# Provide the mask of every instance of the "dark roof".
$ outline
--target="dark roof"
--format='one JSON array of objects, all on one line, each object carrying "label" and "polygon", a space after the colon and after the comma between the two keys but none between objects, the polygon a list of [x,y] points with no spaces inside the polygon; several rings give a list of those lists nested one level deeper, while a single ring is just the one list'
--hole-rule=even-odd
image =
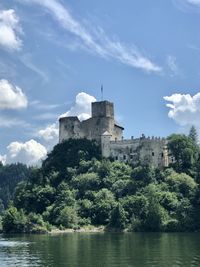
[{"label": "dark roof", "polygon": [[125,128],[121,126],[116,122],[115,122],[115,126],[122,129],[123,131],[124,129]]}]

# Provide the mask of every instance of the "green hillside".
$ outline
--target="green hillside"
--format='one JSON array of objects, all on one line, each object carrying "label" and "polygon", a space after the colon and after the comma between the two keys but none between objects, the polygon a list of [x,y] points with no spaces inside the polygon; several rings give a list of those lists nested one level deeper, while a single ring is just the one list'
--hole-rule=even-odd
[{"label": "green hillside", "polygon": [[85,139],[75,140],[70,140],[56,146],[43,163],[42,167],[37,169],[31,169],[31,174],[18,184],[15,193],[13,202],[3,214],[3,232],[44,232],[55,227],[61,229],[71,228],[77,229],[91,225],[96,226],[103,226],[107,229],[116,229],[120,230],[127,229],[131,231],[197,231],[200,227],[200,189],[199,185],[200,177],[200,156],[199,147],[195,139],[182,135],[173,135],[168,138],[171,152],[176,159],[175,163],[168,168],[160,170],[152,167],[147,161],[141,162],[136,166],[101,158],[100,148],[95,143]]}]

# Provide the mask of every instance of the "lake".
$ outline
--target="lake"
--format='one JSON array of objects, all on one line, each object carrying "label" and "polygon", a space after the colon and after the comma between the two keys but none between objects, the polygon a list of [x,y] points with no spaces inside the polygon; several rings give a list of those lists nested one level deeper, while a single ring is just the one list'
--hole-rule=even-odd
[{"label": "lake", "polygon": [[57,267],[62,266],[68,266],[72,267],[77,266],[97,267],[104,266],[121,266],[126,267],[136,266],[140,267],[147,266],[171,267],[186,266],[200,266],[200,234],[198,233],[135,233],[66,233],[68,234],[50,235],[45,235],[5,236],[0,236],[0,267],[9,266],[9,267],[16,266],[24,267],[25,266],[53,266]]}]

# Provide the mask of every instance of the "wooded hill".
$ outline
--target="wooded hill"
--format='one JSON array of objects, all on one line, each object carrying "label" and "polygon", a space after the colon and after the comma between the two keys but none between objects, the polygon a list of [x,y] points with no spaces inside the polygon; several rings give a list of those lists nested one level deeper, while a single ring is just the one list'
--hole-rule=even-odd
[{"label": "wooded hill", "polygon": [[131,231],[198,231],[200,227],[200,152],[195,129],[192,129],[189,136],[172,134],[169,138],[169,148],[176,160],[170,167],[162,170],[153,168],[147,159],[135,166],[101,158],[100,149],[96,143],[85,139],[69,140],[61,144],[56,145],[43,163],[41,168],[31,168],[24,179],[16,188],[13,201],[3,213],[2,222],[4,232],[42,232],[56,227],[61,229],[72,228],[76,229],[90,225],[99,226],[103,225],[107,229],[113,228],[122,230],[127,228]]}]

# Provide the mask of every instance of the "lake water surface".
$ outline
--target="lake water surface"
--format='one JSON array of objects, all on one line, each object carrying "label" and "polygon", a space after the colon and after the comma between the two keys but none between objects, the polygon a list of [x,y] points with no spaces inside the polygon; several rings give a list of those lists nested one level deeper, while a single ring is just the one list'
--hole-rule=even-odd
[{"label": "lake water surface", "polygon": [[169,234],[149,233],[126,233],[122,234],[118,233],[67,233],[69,234],[49,235],[11,236],[8,237],[0,236],[0,267],[9,266],[17,266],[21,267],[28,266],[53,266],[57,267],[62,266],[68,266],[72,267],[77,266],[95,267],[102,266],[119,266],[128,267],[135,266],[139,267],[148,266],[157,266],[161,267],[166,266],[172,267],[185,266],[200,266],[200,233],[173,233]]}]

